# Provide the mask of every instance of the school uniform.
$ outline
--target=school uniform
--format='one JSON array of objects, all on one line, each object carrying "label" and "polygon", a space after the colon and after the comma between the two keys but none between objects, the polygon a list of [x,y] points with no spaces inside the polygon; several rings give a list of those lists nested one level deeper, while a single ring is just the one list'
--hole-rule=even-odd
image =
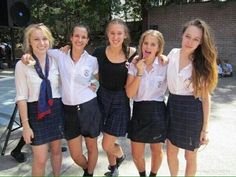
[{"label": "school uniform", "polygon": [[29,124],[34,134],[34,138],[32,140],[32,145],[40,145],[52,142],[52,141],[62,139],[64,133],[62,104],[61,100],[60,83],[60,77],[57,63],[55,58],[49,57],[49,69],[48,80],[50,81],[53,101],[53,105],[51,107],[51,113],[47,115],[42,119],[38,119],[38,103],[40,91],[40,87],[42,80],[37,73],[34,66],[30,66],[23,64],[20,60],[16,65],[15,73],[16,91],[16,101],[26,100],[27,105]]},{"label": "school uniform", "polygon": [[58,61],[59,71],[61,76],[62,88],[62,99],[65,117],[65,138],[68,140],[75,138],[80,135],[87,137],[94,138],[100,135],[101,120],[101,116],[97,100],[97,96],[95,92],[89,88],[93,75],[98,74],[98,68],[97,59],[84,51],[79,60],[75,63],[72,59],[70,53],[66,54],[58,50],[48,50],[48,54],[57,58],[58,58],[57,63]]},{"label": "school uniform", "polygon": [[97,57],[99,66],[99,83],[100,85],[97,93],[98,95],[98,100],[100,108],[102,115],[102,131],[108,134],[118,137],[126,136],[128,128],[128,122],[130,119],[130,108],[129,99],[126,94],[125,90],[125,86],[127,78],[128,72],[127,65],[127,61],[119,63],[112,63],[107,57],[105,51],[107,47],[99,47],[94,50],[93,56]]},{"label": "school uniform", "polygon": [[[148,143],[157,143],[164,142],[166,138],[166,115],[165,117],[166,106],[164,102],[164,95],[167,88],[166,77],[167,65],[162,65],[159,61],[157,57],[152,64],[152,68],[149,72],[145,69],[141,79],[139,87],[137,93],[133,98],[134,103],[133,104],[133,112],[131,120],[129,126],[128,138],[135,142]],[[137,69],[135,65],[131,63],[129,69],[128,73],[133,76],[137,76]]]},{"label": "school uniform", "polygon": [[179,72],[180,49],[175,49],[170,50],[172,51],[168,55],[169,62],[167,72],[167,82],[170,93],[168,100],[167,106],[168,128],[167,138],[170,140],[172,144],[180,148],[193,151],[194,149],[199,148],[200,144],[200,135],[203,124],[203,114],[202,103],[200,99],[193,96],[192,75],[192,71],[193,67],[191,63],[184,68]]}]

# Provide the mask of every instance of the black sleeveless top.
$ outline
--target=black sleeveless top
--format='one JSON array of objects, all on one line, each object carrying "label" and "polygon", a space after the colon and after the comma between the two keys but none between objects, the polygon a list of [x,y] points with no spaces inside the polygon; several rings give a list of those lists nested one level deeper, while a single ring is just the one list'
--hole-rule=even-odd
[{"label": "black sleeveless top", "polygon": [[128,72],[128,70],[126,66],[126,61],[119,63],[112,63],[107,57],[105,52],[106,48],[105,46],[96,48],[92,55],[96,57],[97,57],[99,68],[99,80],[100,86],[101,86],[109,90],[114,91],[123,90],[126,83]]}]

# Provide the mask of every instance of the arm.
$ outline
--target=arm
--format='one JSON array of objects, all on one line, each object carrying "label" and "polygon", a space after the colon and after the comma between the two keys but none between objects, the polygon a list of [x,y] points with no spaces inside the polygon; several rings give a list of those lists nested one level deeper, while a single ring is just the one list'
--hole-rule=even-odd
[{"label": "arm", "polygon": [[128,75],[128,76],[125,88],[126,89],[126,93],[129,98],[130,98],[134,97],[137,93],[140,83],[144,70],[144,59],[141,59],[141,60],[137,62],[136,66],[137,68],[137,72],[136,76],[129,74]]},{"label": "arm", "polygon": [[31,143],[31,138],[35,137],[34,136],[33,132],[29,125],[28,121],[27,104],[26,100],[28,99],[28,91],[26,75],[25,76],[27,66],[25,66],[19,61],[16,66],[15,72],[15,76],[16,94],[16,98],[19,111],[22,125],[23,127],[23,133],[24,139],[26,143],[27,144]]},{"label": "arm", "polygon": [[202,99],[203,115],[203,126],[201,131],[200,140],[201,144],[207,144],[209,140],[208,139],[209,118],[210,116],[209,117],[210,112],[210,108],[211,98],[209,93],[203,98]]},{"label": "arm", "polygon": [[34,138],[34,134],[29,124],[28,119],[27,108],[27,104],[25,100],[22,100],[17,102],[18,107],[21,120],[23,128],[23,136],[26,144],[28,144],[32,143],[31,139]]}]

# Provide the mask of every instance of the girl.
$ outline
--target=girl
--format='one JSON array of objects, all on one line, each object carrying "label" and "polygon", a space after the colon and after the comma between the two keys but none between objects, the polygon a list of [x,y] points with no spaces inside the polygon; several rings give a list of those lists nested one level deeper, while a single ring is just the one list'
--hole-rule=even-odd
[{"label": "girl", "polygon": [[36,62],[34,66],[25,65],[20,61],[17,63],[15,72],[16,92],[16,99],[23,127],[23,136],[26,143],[27,144],[31,143],[33,153],[32,176],[44,176],[46,163],[48,156],[48,148],[51,147],[51,162],[54,176],[59,176],[60,174],[62,158],[61,149],[61,140],[63,137],[63,130],[62,107],[60,89],[60,79],[58,70],[58,66],[54,58],[48,56],[47,51],[53,44],[53,39],[50,31],[44,24],[32,24],[25,29],[24,40],[24,47],[26,52],[31,54]]},{"label": "girl", "polygon": [[131,63],[128,74],[129,73],[126,86],[126,92],[129,98],[133,98],[134,101],[133,106],[133,113],[130,125],[128,136],[131,140],[131,145],[133,160],[139,172],[140,176],[146,176],[145,161],[144,152],[146,143],[150,144],[151,154],[151,169],[150,176],[156,176],[157,172],[161,165],[163,156],[162,145],[166,138],[166,122],[165,113],[166,107],[164,101],[164,95],[167,87],[166,78],[167,65],[162,65],[161,56],[164,46],[164,40],[163,36],[159,31],[153,30],[148,30],[142,34],[139,44],[139,58],[140,58],[136,64]]},{"label": "girl", "polygon": [[124,160],[125,156],[122,149],[120,145],[116,143],[117,138],[126,135],[127,131],[128,122],[130,119],[130,111],[129,100],[125,92],[125,85],[127,78],[127,69],[126,65],[131,59],[136,50],[128,46],[130,39],[128,29],[126,25],[122,20],[118,19],[114,19],[108,23],[106,30],[106,35],[108,39],[108,45],[105,47],[100,47],[94,50],[93,56],[97,57],[99,66],[99,80],[100,86],[97,93],[98,95],[98,100],[101,110],[103,122],[102,123],[103,138],[102,142],[102,146],[108,157],[110,171],[104,175],[110,176],[114,176],[118,175],[118,168],[121,162]]},{"label": "girl", "polygon": [[168,56],[169,61],[167,75],[168,86],[170,93],[168,101],[168,116],[169,122],[167,139],[168,137],[167,148],[168,163],[171,175],[172,176],[177,176],[179,168],[178,155],[179,148],[185,149],[186,168],[185,173],[186,176],[193,176],[196,174],[197,164],[197,150],[200,145],[208,143],[209,122],[210,100],[210,94],[216,86],[217,82],[217,77],[216,50],[212,35],[210,32],[209,27],[205,22],[199,19],[195,19],[187,23],[183,29],[182,42],[182,47],[179,49],[172,49]]}]

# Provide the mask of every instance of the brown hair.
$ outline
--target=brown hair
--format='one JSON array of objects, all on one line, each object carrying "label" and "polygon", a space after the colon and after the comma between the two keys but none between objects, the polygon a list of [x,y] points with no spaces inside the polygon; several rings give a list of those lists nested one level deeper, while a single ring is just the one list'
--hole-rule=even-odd
[{"label": "brown hair", "polygon": [[[108,35],[109,28],[111,25],[116,24],[122,25],[124,27],[124,31],[126,35],[126,40],[125,38],[122,44],[122,49],[125,55],[126,59],[128,59],[129,53],[129,45],[131,40],[130,39],[129,30],[127,25],[123,20],[115,18],[116,19],[111,20],[108,24],[106,28],[106,36],[108,39],[107,35],[108,37],[107,33]],[[109,44],[109,40],[107,40],[108,42]]]},{"label": "brown hair", "polygon": [[216,49],[213,35],[209,26],[203,20],[197,19],[193,19],[195,20],[190,21],[185,25],[183,29],[183,34],[189,26],[195,26],[200,29],[202,30],[202,36],[201,43],[195,50],[192,57],[193,57],[193,66],[192,77],[194,92],[194,96],[197,97],[203,97],[210,92],[212,92],[215,88],[217,84],[218,79],[217,66],[217,53]]}]

